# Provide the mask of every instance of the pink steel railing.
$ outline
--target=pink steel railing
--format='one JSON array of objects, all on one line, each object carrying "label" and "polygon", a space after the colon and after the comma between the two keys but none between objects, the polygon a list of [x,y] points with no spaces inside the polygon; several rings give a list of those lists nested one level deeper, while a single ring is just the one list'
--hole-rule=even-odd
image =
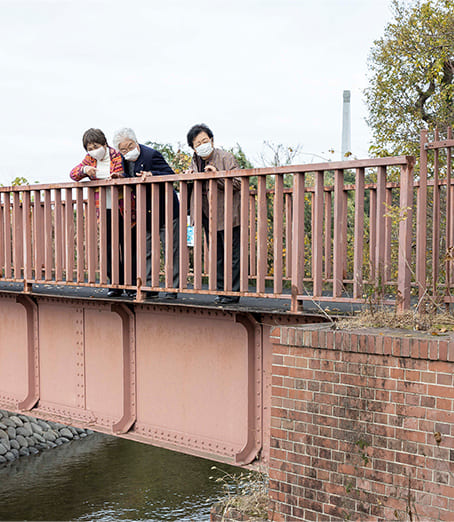
[{"label": "pink steel railing", "polygon": [[429,295],[439,301],[447,303],[454,302],[454,298],[451,294],[454,282],[454,182],[452,176],[452,150],[454,143],[452,136],[452,128],[448,127],[446,134],[446,139],[440,139],[438,129],[434,133],[434,141],[429,142],[428,132],[424,130],[421,133],[420,162],[420,179],[417,185],[416,258],[416,279],[418,283],[418,292],[420,300]]},{"label": "pink steel railing", "polygon": [[[138,290],[137,299],[142,300],[144,290],[154,290],[280,298],[290,299],[293,312],[304,300],[364,302],[365,287],[371,287],[375,293],[379,286],[393,288],[393,294],[385,302],[397,302],[400,309],[409,308],[412,282],[411,245],[412,235],[413,157],[398,157],[211,173],[154,177],[150,179],[128,178],[105,181],[0,188],[0,274],[3,281],[23,282],[25,292],[35,283],[62,285],[113,287]],[[119,211],[112,209],[112,281],[107,280],[107,234],[106,191],[109,187],[112,192],[111,199],[114,203],[122,192],[124,204],[124,281],[121,285],[118,270],[119,242]],[[240,292],[232,292],[232,209],[234,176],[241,180]],[[180,198],[179,264],[180,288],[172,288],[173,261],[172,192],[175,183]],[[224,291],[216,290],[217,207],[222,203],[226,209],[224,226],[225,234]],[[146,185],[151,185],[152,274],[150,286],[146,284]],[[187,247],[186,219],[188,208],[188,186],[193,184],[195,240],[194,247]],[[209,239],[204,242],[202,224],[202,181],[207,181],[210,187]],[[161,252],[159,233],[159,186],[165,186],[166,252]],[[409,209],[408,217],[393,225],[385,206],[385,202]],[[135,217],[137,279],[132,281],[132,227]],[[216,186],[219,179],[224,180],[224,201],[218,201]],[[99,191],[99,209],[97,213],[95,202],[95,191]],[[389,172],[397,175],[399,182],[389,181]],[[354,183],[346,184],[344,177],[354,177]],[[366,174],[377,181],[366,184]]]}]

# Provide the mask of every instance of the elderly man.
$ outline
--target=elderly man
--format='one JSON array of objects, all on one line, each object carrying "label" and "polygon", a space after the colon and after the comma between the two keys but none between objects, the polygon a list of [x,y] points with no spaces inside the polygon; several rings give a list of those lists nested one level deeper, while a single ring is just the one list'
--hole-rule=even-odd
[{"label": "elderly man", "polygon": [[[114,133],[113,144],[122,156],[124,173],[126,177],[132,177],[172,175],[173,171],[159,152],[138,142],[136,135],[131,128],[123,128]],[[177,289],[179,285],[179,202],[175,190],[173,190],[173,287]],[[151,186],[148,184],[146,194],[147,217],[146,236],[146,281],[147,287],[151,285]],[[162,184],[159,189],[159,224],[161,241],[165,246],[165,191]],[[176,292],[169,292],[163,295],[168,299],[174,299],[178,296]],[[146,292],[145,298],[158,297],[158,292]],[[136,257],[134,251],[133,265]]]},{"label": "elderly man", "polygon": [[[232,153],[214,147],[214,141],[213,132],[205,124],[197,124],[190,129],[187,135],[188,145],[194,150],[194,154],[189,172],[211,172],[240,169],[238,162]],[[233,178],[232,233],[232,291],[240,291],[240,193],[241,183],[239,178]],[[217,225],[217,290],[224,290],[224,251],[225,247],[224,234],[224,187],[225,183],[223,179],[217,179],[218,198]],[[208,239],[209,225],[209,215],[208,182],[203,182],[202,191],[202,224]],[[238,302],[240,297],[236,296],[219,295],[214,301],[218,304],[229,304]]]}]

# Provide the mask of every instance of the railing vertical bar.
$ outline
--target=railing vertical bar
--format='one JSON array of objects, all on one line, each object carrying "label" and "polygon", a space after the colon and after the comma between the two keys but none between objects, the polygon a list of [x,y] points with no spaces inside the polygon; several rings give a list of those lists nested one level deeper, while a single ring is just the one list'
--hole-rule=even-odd
[{"label": "railing vertical bar", "polygon": [[343,214],[344,218],[343,223],[342,237],[343,239],[342,244],[343,248],[342,257],[342,275],[343,279],[347,279],[347,229],[348,221],[347,223],[348,201],[348,191],[344,189],[342,192],[343,208]]},{"label": "railing vertical bar", "polygon": [[32,280],[32,224],[30,191],[23,191],[22,211],[23,231],[24,259],[24,278],[26,282]]},{"label": "railing vertical bar", "polygon": [[103,285],[107,284],[107,207],[106,209],[107,201],[107,191],[106,187],[100,187],[99,192],[99,276],[100,284]]},{"label": "railing vertical bar", "polygon": [[[65,223],[65,247],[66,245],[65,254],[66,260],[65,264],[66,272],[66,281],[72,282],[74,277],[74,212],[72,194],[72,189],[65,189],[65,212],[66,216]],[[36,213],[36,202],[34,209]],[[35,243],[36,241],[36,234],[35,236]]]},{"label": "railing vertical bar", "polygon": [[344,174],[343,170],[338,169],[335,171],[334,188],[334,222],[333,269],[333,297],[339,297],[342,295],[343,285],[343,270],[344,266],[343,262],[344,248],[344,221],[346,217],[344,214]]},{"label": "railing vertical bar", "polygon": [[294,176],[294,193],[293,216],[292,239],[293,246],[292,255],[292,281],[293,293],[300,294],[303,290],[304,264],[304,199],[305,177],[304,173],[296,173]]},{"label": "railing vertical bar", "polygon": [[5,278],[12,278],[12,267],[11,263],[12,259],[11,246],[11,199],[9,193],[5,192],[3,195],[4,215],[3,225],[4,231],[5,253]]},{"label": "railing vertical bar", "polygon": [[[434,173],[433,196],[433,220],[432,227],[433,231],[432,242],[432,295],[435,296],[437,291],[437,286],[439,274],[440,252],[440,197],[439,174],[439,149],[434,149]],[[438,129],[435,129],[434,137],[437,142],[439,139]]]},{"label": "railing vertical bar", "polygon": [[88,282],[91,283],[95,283],[96,277],[96,241],[97,237],[96,222],[95,195],[95,190],[89,187],[87,194],[87,217],[86,221],[87,235],[87,242],[86,246],[87,256]]},{"label": "railing vertical bar", "polygon": [[202,180],[195,180],[193,189],[194,215],[194,289],[199,291],[202,287],[202,240],[203,236],[202,223]]},{"label": "railing vertical bar", "polygon": [[401,189],[400,196],[400,208],[408,210],[406,219],[400,221],[399,226],[399,255],[398,278],[398,310],[401,312],[410,308],[411,290],[411,261],[412,221],[413,189],[413,163],[409,161],[406,165],[401,167],[401,178],[400,185]]},{"label": "railing vertical bar", "polygon": [[332,276],[332,194],[331,190],[327,190],[329,191],[325,191],[325,207],[324,226],[325,240],[324,244],[325,260],[325,278],[329,280]]},{"label": "railing vertical bar", "polygon": [[159,217],[160,213],[159,202],[159,192],[160,188],[158,183],[152,183],[151,186],[152,203],[151,210],[151,231],[152,265],[152,272],[151,283],[152,287],[159,288],[160,278],[160,265],[161,255],[160,234],[159,236],[160,228]]},{"label": "railing vertical bar", "polygon": [[[386,282],[391,280],[391,268],[392,259],[391,255],[392,249],[391,250],[392,233],[392,220],[388,215],[385,219],[385,232],[384,255],[384,281]],[[387,188],[386,191],[385,202],[386,200],[386,210],[392,206],[392,189]]]},{"label": "railing vertical bar", "polygon": [[34,190],[33,193],[33,238],[35,274],[35,281],[41,281],[43,277],[43,265],[44,233],[44,215],[43,208],[41,204],[41,190]]},{"label": "railing vertical bar", "polygon": [[313,296],[322,296],[323,266],[323,226],[324,204],[324,171],[316,171],[314,180],[315,188],[313,203],[313,216],[314,214],[312,230],[312,265],[313,287]]},{"label": "railing vertical bar", "polygon": [[146,205],[146,186],[143,184],[137,184],[136,189],[136,231],[137,253],[137,282],[138,286],[146,286],[147,283],[146,278],[146,257],[147,253],[146,244],[146,222],[147,218]]},{"label": "railing vertical bar", "polygon": [[165,185],[165,266],[165,285],[168,289],[173,287],[173,240],[174,242],[173,233],[173,186],[172,182],[167,182]]},{"label": "railing vertical bar", "polygon": [[257,243],[256,230],[256,195],[251,193],[249,203],[249,215],[250,237],[250,264],[249,262],[250,270],[250,275],[254,278],[257,274],[256,265],[257,267],[256,258],[256,247]]},{"label": "railing vertical bar", "polygon": [[84,272],[85,268],[84,249],[84,213],[83,190],[82,188],[76,188],[76,235],[76,246],[77,266],[76,281],[80,283],[80,282],[84,282]]},{"label": "railing vertical bar", "polygon": [[52,281],[53,255],[52,213],[51,202],[51,190],[47,189],[44,192],[44,232],[45,254],[45,281]]},{"label": "railing vertical bar", "polygon": [[354,253],[353,286],[353,297],[357,299],[363,297],[363,260],[364,238],[364,196],[365,174],[365,168],[358,168],[356,171],[355,209],[354,240]]},{"label": "railing vertical bar", "polygon": [[427,239],[427,178],[428,152],[425,147],[428,142],[428,130],[422,130],[420,141],[420,164],[419,183],[417,207],[416,228],[416,277],[419,293],[419,300],[423,297],[426,291],[426,272],[427,268],[426,261]]},{"label": "railing vertical bar", "polygon": [[249,213],[249,178],[243,177],[241,179],[241,198],[240,203],[241,207],[240,242],[240,292],[247,292],[249,283],[248,272],[248,264],[249,246],[248,242],[249,232],[249,225],[248,221]]},{"label": "railing vertical bar", "polygon": [[224,271],[224,286],[223,290],[228,291],[232,291],[232,248],[233,234],[232,230],[233,194],[233,180],[230,178],[225,179],[224,192]]},{"label": "railing vertical bar", "polygon": [[13,194],[12,224],[13,236],[13,243],[12,247],[13,255],[14,279],[19,280],[21,279],[21,274],[23,251],[23,239],[22,214],[20,206],[20,193],[16,191]]},{"label": "railing vertical bar", "polygon": [[5,268],[5,245],[4,222],[4,204],[2,199],[2,195],[0,192],[0,279],[6,276],[4,272]]},{"label": "railing vertical bar", "polygon": [[370,264],[369,283],[375,283],[376,263],[375,253],[376,251],[376,222],[377,196],[375,188],[371,188],[369,194],[369,200],[370,204],[369,213],[369,266]]},{"label": "railing vertical bar", "polygon": [[179,194],[180,192],[179,221],[180,224],[179,229],[179,288],[183,289],[187,288],[187,284],[189,261],[189,255],[187,241],[187,232],[188,198],[188,183],[180,179]]},{"label": "railing vertical bar", "polygon": [[111,285],[115,286],[119,285],[120,277],[120,267],[119,258],[120,252],[119,229],[119,207],[117,203],[119,200],[119,192],[122,188],[115,185],[111,186],[111,235],[110,239],[111,243],[111,269],[110,267],[111,275]]},{"label": "railing vertical bar", "polygon": [[[123,246],[124,244],[123,250],[124,276],[124,284],[128,286],[136,285],[136,281],[133,281],[132,274],[132,188],[129,184],[122,187],[123,191]],[[112,207],[118,207],[118,199],[112,201]]]},{"label": "railing vertical bar", "polygon": [[[448,146],[447,151],[447,177],[446,200],[446,249],[448,253],[454,245],[452,234],[453,230],[453,223],[452,194],[451,188],[452,168],[452,150]],[[451,256],[446,256],[448,260],[446,263],[446,278],[447,282],[446,286],[447,294],[450,295],[451,291],[451,284],[453,273],[452,274],[453,265],[453,261],[448,258]],[[452,128],[448,126],[447,133],[447,139],[452,140]]]},{"label": "railing vertical bar", "polygon": [[208,239],[209,247],[209,261],[208,266],[209,286],[209,290],[215,290],[217,287],[217,226],[218,204],[218,200],[217,179],[210,179],[208,183],[209,185],[209,241]]},{"label": "railing vertical bar", "polygon": [[61,189],[57,188],[54,192],[54,199],[55,235],[55,281],[60,283],[63,279],[63,272],[62,253],[63,249],[62,245],[63,241],[61,224],[62,222],[62,206]]},{"label": "railing vertical bar", "polygon": [[376,193],[377,197],[376,202],[376,241],[375,248],[376,246],[375,255],[375,283],[379,286],[383,285],[384,281],[384,270],[385,258],[384,254],[385,236],[385,219],[384,215],[386,212],[385,208],[386,194],[386,167],[378,167],[377,172],[377,188]]},{"label": "railing vertical bar", "polygon": [[293,223],[292,214],[292,193],[286,193],[285,196],[285,273],[287,278],[291,278],[292,272],[292,221]]},{"label": "railing vertical bar", "polygon": [[265,280],[267,272],[267,213],[266,176],[258,176],[257,207],[257,283],[256,287],[258,292],[265,293]]},{"label": "railing vertical bar", "polygon": [[273,207],[273,271],[273,290],[275,294],[282,294],[283,264],[283,197],[284,177],[280,174],[275,175],[275,189]]}]

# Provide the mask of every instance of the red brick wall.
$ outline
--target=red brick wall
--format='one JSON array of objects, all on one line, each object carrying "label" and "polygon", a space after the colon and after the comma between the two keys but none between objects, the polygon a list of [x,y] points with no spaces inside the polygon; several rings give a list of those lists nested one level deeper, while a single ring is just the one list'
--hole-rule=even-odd
[{"label": "red brick wall", "polygon": [[419,520],[423,521],[454,520],[454,416],[453,411],[454,336],[412,335],[402,331],[380,330],[334,331],[326,326],[313,326],[275,328],[272,333],[273,347],[270,475],[270,493],[273,507],[270,511],[270,520],[332,521],[337,520]]}]

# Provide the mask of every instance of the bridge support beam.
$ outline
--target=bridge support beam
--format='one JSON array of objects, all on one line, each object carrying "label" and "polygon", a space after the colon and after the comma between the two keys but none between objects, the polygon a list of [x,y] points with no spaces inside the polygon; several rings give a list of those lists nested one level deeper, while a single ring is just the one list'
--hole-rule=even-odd
[{"label": "bridge support beam", "polygon": [[111,311],[117,313],[120,317],[122,322],[123,364],[123,415],[121,419],[112,426],[113,433],[118,434],[126,433],[132,427],[136,420],[136,363],[135,322],[134,314],[125,304],[114,304]]},{"label": "bridge support beam", "polygon": [[36,405],[39,400],[40,390],[39,358],[38,317],[38,308],[35,302],[31,297],[24,295],[20,295],[16,297],[16,302],[22,305],[25,309],[26,314],[27,362],[28,388],[27,396],[22,401],[18,403],[18,408],[23,411],[29,411]]}]

